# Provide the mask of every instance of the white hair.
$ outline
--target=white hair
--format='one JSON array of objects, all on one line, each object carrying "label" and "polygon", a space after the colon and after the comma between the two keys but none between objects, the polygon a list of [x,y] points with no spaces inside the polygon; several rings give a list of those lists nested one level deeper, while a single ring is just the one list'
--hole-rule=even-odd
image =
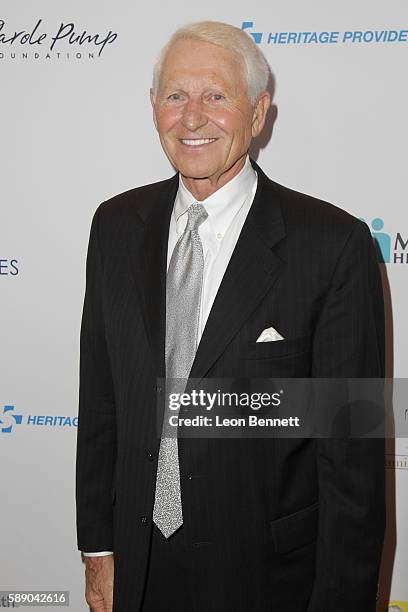
[{"label": "white hair", "polygon": [[270,68],[263,54],[252,38],[246,33],[233,25],[215,21],[202,21],[185,25],[177,30],[162,49],[154,66],[152,90],[157,95],[162,68],[167,52],[177,41],[184,40],[202,41],[214,44],[234,52],[237,56],[243,69],[243,73],[248,89],[248,93],[251,103],[255,104],[260,93],[266,90],[270,74]]}]

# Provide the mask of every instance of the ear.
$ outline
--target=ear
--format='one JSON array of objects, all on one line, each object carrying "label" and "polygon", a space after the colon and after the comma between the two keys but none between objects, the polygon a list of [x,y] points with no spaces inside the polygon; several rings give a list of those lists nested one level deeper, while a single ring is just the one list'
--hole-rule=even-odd
[{"label": "ear", "polygon": [[269,92],[265,91],[259,95],[253,112],[252,123],[252,136],[253,138],[259,135],[263,128],[266,120],[266,115],[271,103],[271,97]]},{"label": "ear", "polygon": [[156,130],[157,130],[157,126],[156,107],[156,97],[154,93],[152,88],[150,88],[150,99],[152,107],[153,113],[153,119]]}]

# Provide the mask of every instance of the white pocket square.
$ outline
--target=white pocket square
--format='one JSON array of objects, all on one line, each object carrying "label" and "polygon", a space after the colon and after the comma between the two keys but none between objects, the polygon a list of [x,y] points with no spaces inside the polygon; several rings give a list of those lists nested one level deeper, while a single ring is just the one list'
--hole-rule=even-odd
[{"label": "white pocket square", "polygon": [[257,339],[256,342],[266,342],[282,340],[284,339],[283,336],[278,333],[273,327],[269,327],[269,328],[264,329],[260,335]]}]

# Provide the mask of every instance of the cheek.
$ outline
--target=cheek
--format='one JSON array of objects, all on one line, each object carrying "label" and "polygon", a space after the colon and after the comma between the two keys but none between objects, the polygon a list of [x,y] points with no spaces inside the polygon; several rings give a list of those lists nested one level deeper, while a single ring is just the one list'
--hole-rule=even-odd
[{"label": "cheek", "polygon": [[159,133],[162,135],[164,135],[169,131],[179,122],[180,118],[180,111],[176,109],[172,109],[168,110],[162,110],[156,113],[156,116]]},{"label": "cheek", "polygon": [[218,125],[224,132],[232,138],[242,140],[247,140],[247,135],[251,133],[250,118],[243,112],[237,110],[233,112],[218,113],[216,117],[214,117],[214,123]]},{"label": "cheek", "polygon": [[218,112],[215,112],[209,115],[211,121],[221,129],[228,134],[232,135],[235,130],[235,125],[237,121],[235,114],[230,111],[224,110],[219,109]]}]

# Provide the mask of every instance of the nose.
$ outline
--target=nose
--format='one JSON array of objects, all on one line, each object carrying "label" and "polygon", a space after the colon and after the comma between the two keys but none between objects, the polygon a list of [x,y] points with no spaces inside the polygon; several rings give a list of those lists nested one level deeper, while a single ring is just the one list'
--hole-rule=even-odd
[{"label": "nose", "polygon": [[194,99],[190,98],[186,105],[184,106],[183,110],[182,123],[187,129],[191,131],[195,131],[200,128],[204,126],[208,121],[203,108],[201,99]]}]

